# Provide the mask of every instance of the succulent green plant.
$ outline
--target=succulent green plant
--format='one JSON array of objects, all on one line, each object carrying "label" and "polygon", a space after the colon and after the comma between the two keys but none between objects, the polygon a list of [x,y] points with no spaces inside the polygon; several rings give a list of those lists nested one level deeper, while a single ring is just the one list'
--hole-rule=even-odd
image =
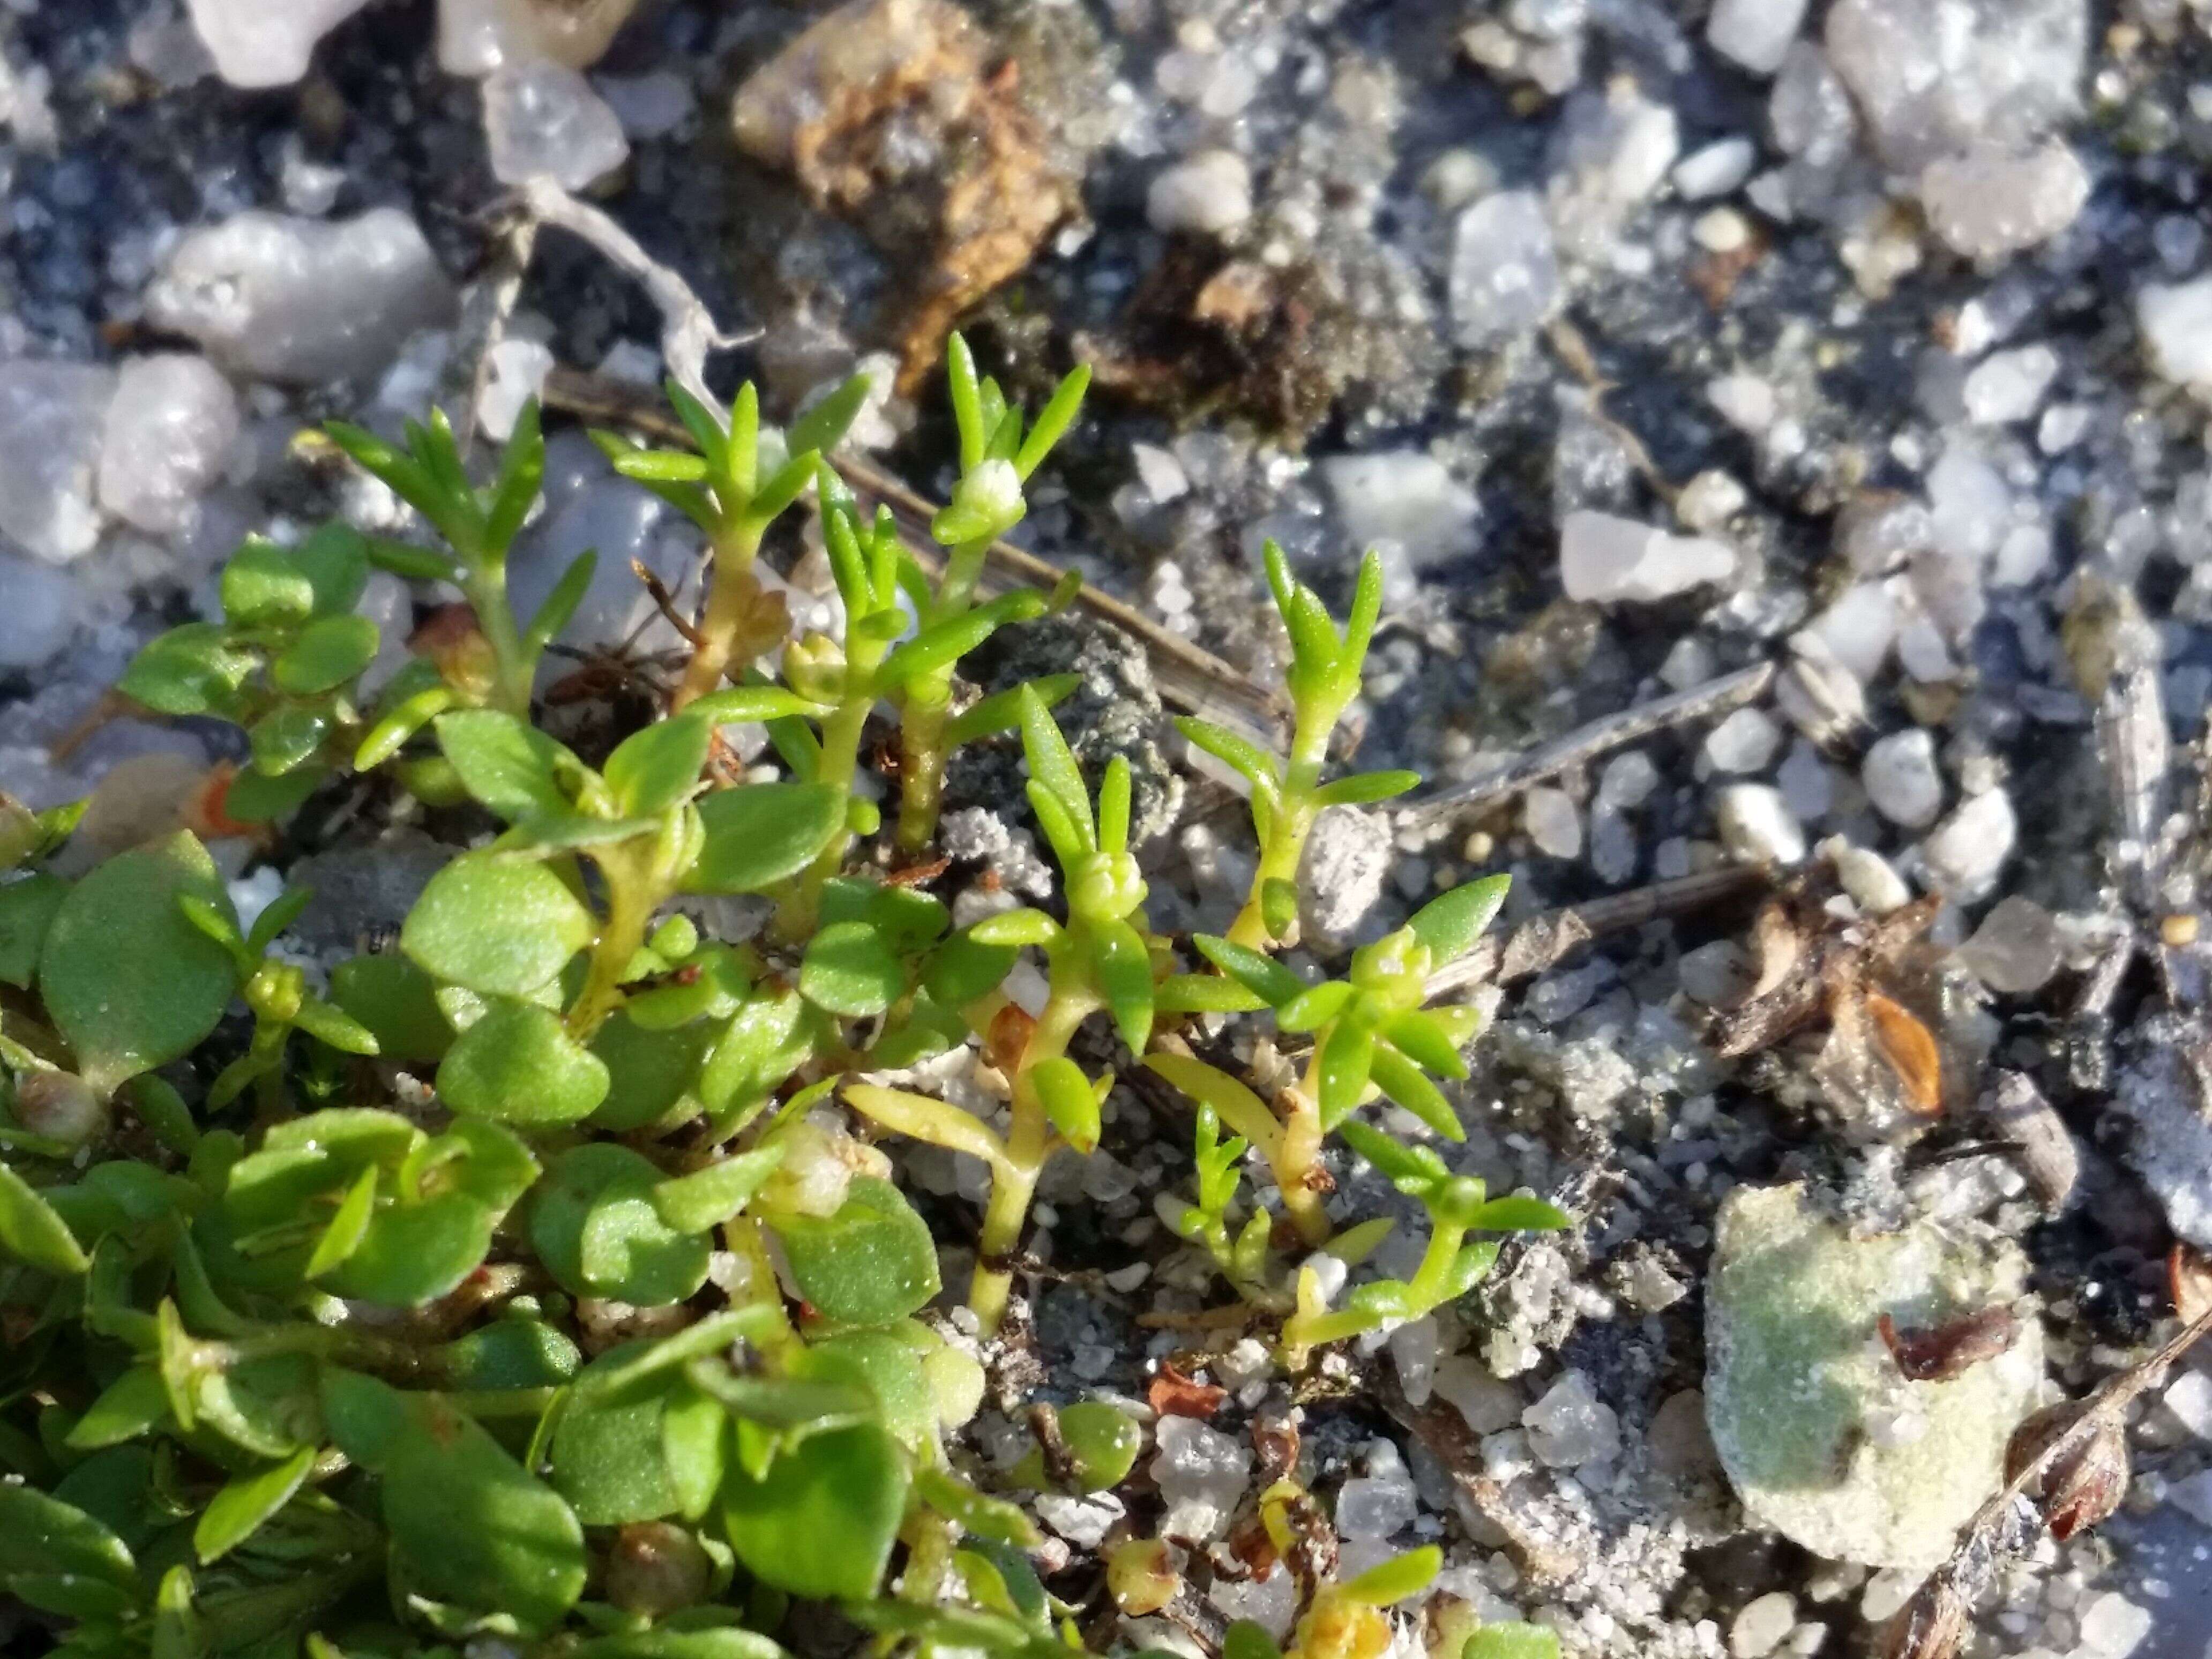
[{"label": "succulent green plant", "polygon": [[1292,653],[1286,683],[1295,715],[1289,753],[1272,757],[1239,732],[1194,717],[1178,717],[1176,726],[1191,743],[1241,775],[1251,788],[1250,811],[1261,852],[1248,897],[1228,933],[1231,942],[1247,950],[1263,950],[1291,935],[1297,921],[1297,884],[1306,842],[1321,812],[1329,806],[1373,805],[1417,787],[1419,776],[1406,770],[1356,774],[1324,784],[1322,776],[1336,727],[1361,690],[1364,663],[1382,608],[1383,572],[1380,556],[1370,551],[1361,562],[1346,622],[1340,629],[1315,590],[1294,580],[1281,547],[1270,538],[1263,546],[1263,561],[1271,593]]},{"label": "succulent green plant", "polygon": [[[1268,575],[1292,636],[1297,730],[1284,762],[1192,732],[1252,775],[1265,875],[1227,939],[1166,939],[1148,923],[1124,757],[1088,780],[1051,713],[1066,675],[962,704],[959,664],[988,637],[1066,602],[1073,589],[976,601],[985,552],[1024,512],[1024,487],[1080,409],[1079,371],[1029,426],[953,342],[961,483],[932,527],[947,562],[933,586],[884,514],[866,518],[829,457],[867,391],[853,380],[777,435],[748,387],[724,410],[671,388],[696,453],[600,439],[617,469],[686,512],[706,533],[712,580],[672,707],[641,724],[538,723],[537,671],[591,580],[586,555],[527,619],[507,604],[507,554],[537,501],[544,450],[535,408],[481,482],[438,416],[393,445],[342,424],[331,440],[416,511],[443,545],[414,547],[329,526],[289,548],[249,540],[223,571],[221,618],[170,630],[138,653],[121,689],[151,712],[234,721],[252,755],[203,826],[213,837],[284,819],[325,784],[410,796],[451,844],[395,932],[339,960],[298,948],[307,892],[295,886],[243,925],[228,877],[271,842],[209,843],[181,829],[65,874],[82,806],[34,813],[0,799],[0,1592],[35,1608],[69,1659],[447,1654],[482,1638],[532,1659],[769,1659],[793,1598],[830,1600],[885,1638],[1042,1659],[1081,1642],[1024,1553],[1037,1536],[1012,1494],[1109,1490],[1131,1475],[1142,1432],[1106,1401],[1039,1418],[1036,1454],[997,1474],[957,1463],[946,1442],[985,1392],[973,1344],[1008,1311],[1040,1176],[1057,1152],[1091,1156],[1108,1131],[1117,1072],[1145,1063],[1199,1102],[1196,1198],[1173,1218],[1299,1359],[1316,1346],[1436,1306],[1473,1283],[1493,1247],[1467,1235],[1561,1221],[1534,1199],[1496,1200],[1353,1114],[1384,1094],[1446,1137],[1458,1124],[1432,1076],[1460,1077],[1471,1016],[1425,1007],[1427,973],[1468,948],[1503,892],[1495,880],[1446,895],[1334,979],[1310,984],[1272,957],[1305,832],[1322,807],[1398,786],[1319,775],[1380,606],[1371,561],[1341,633],[1271,552]],[[1058,902],[955,921],[927,862],[950,751],[1018,729],[1030,812],[1060,873]],[[1329,1308],[1271,1251],[1272,1217],[1237,1207],[1241,1158],[1266,1159],[1298,1231],[1352,1263],[1389,1224],[1377,1218],[1329,1238],[1317,1172],[1333,1132],[1427,1207],[1434,1232],[1421,1269]],[[896,1181],[902,1135],[978,1158],[990,1175],[963,1327],[928,1311],[943,1291],[937,1231]],[[813,489],[842,627],[795,641],[755,568],[763,537]],[[1304,1080],[1273,1103],[1188,1051],[1200,1022],[1262,1011],[1314,1051]],[[360,606],[377,568],[461,595],[380,690],[362,688],[385,642]],[[1419,1585],[1408,1558],[1318,1594],[1301,1659],[1364,1659],[1373,1607]],[[979,1087],[1004,1086],[1004,1128],[914,1082],[915,1069],[966,1049]],[[899,821],[887,835],[865,759],[882,720],[896,722]],[[719,739],[757,726],[778,770],[762,781]],[[1018,1003],[1024,951],[1046,969],[1042,1005]],[[773,909],[766,928],[734,927],[733,900]]]}]

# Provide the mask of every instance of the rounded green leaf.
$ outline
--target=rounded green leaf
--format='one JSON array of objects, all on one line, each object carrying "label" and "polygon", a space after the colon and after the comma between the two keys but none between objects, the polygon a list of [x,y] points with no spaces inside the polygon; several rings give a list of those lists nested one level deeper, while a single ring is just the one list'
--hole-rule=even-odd
[{"label": "rounded green leaf", "polygon": [[0,981],[27,990],[35,975],[40,952],[54,915],[70,888],[67,881],[41,870],[0,886]]},{"label": "rounded green leaf", "polygon": [[812,1435],[775,1457],[760,1480],[739,1466],[730,1470],[725,1486],[723,1515],[726,1534],[741,1563],[757,1579],[794,1595],[863,1601],[876,1595],[904,1512],[911,1477],[905,1455],[888,1431],[872,1424]]},{"label": "rounded green leaf", "polygon": [[411,1589],[436,1600],[513,1616],[527,1630],[542,1630],[560,1620],[580,1597],[586,1578],[585,1539],[576,1516],[557,1494],[524,1469],[500,1443],[454,1405],[435,1394],[403,1394],[378,1380],[331,1368],[325,1372],[322,1397],[330,1427],[342,1450],[380,1478],[381,1510],[395,1559]]},{"label": "rounded green leaf", "polygon": [[360,675],[376,658],[380,638],[377,625],[369,618],[355,613],[324,616],[307,624],[291,645],[271,663],[271,676],[279,689],[295,696],[312,696],[334,690]]},{"label": "rounded green leaf", "polygon": [[464,1192],[448,1191],[414,1202],[380,1206],[354,1252],[321,1282],[321,1287],[343,1297],[395,1307],[419,1307],[450,1292],[484,1261],[501,1212]]},{"label": "rounded green leaf", "polygon": [[664,1178],[659,1169],[641,1155],[613,1142],[595,1142],[575,1147],[555,1161],[530,1212],[531,1239],[547,1270],[573,1295],[616,1297],[641,1305],[663,1305],[690,1297],[704,1282],[711,1244],[706,1235],[678,1231],[662,1220],[654,1202],[654,1190]]},{"label": "rounded green leaf", "polygon": [[137,1595],[138,1581],[131,1552],[112,1530],[79,1508],[29,1486],[0,1485],[0,1579],[26,1576],[88,1578]]},{"label": "rounded green leaf", "polygon": [[1461,1659],[1560,1659],[1562,1650],[1559,1633],[1549,1626],[1522,1623],[1500,1623],[1483,1626],[1470,1635],[1462,1650]]},{"label": "rounded green leaf", "polygon": [[455,1042],[438,1068],[438,1092],[453,1109],[504,1122],[543,1126],[574,1122],[588,1115],[607,1094],[610,1079],[605,1064],[568,1034],[559,1017],[535,1004],[499,998]]},{"label": "rounded green leaf", "polygon": [[677,1510],[678,1497],[663,1449],[662,1422],[666,1395],[662,1389],[628,1394],[612,1401],[591,1389],[591,1382],[617,1371],[653,1346],[650,1341],[632,1341],[613,1347],[584,1369],[578,1380],[584,1386],[561,1414],[550,1441],[550,1481],[586,1526],[616,1525],[658,1518]]},{"label": "rounded green leaf", "polygon": [[363,533],[343,523],[332,523],[321,527],[289,551],[292,567],[307,578],[313,593],[313,608],[315,616],[326,617],[352,611],[364,592],[370,570],[369,544]]},{"label": "rounded green leaf", "polygon": [[892,1184],[872,1176],[853,1180],[844,1204],[827,1218],[793,1216],[773,1220],[799,1291],[823,1318],[842,1324],[873,1326],[904,1317],[927,1303],[942,1286],[934,1241],[927,1225]]},{"label": "rounded green leaf", "polygon": [[869,922],[838,922],[821,930],[808,945],[800,967],[799,988],[808,1000],[830,1012],[850,1018],[866,1018],[883,1012],[906,989],[906,968],[883,933]]},{"label": "rounded green leaf", "polygon": [[573,955],[592,940],[598,927],[589,911],[561,879],[544,865],[476,854],[459,858],[432,878],[406,919],[401,935],[402,951],[433,977],[483,994],[525,997],[550,982]]},{"label": "rounded green leaf", "polygon": [[702,719],[679,717],[649,725],[621,743],[608,758],[602,774],[621,815],[638,817],[655,817],[684,799],[697,786],[712,738],[712,729]]},{"label": "rounded green leaf", "polygon": [[261,627],[303,621],[313,613],[316,596],[313,581],[288,550],[257,536],[246,541],[226,564],[220,580],[220,599],[228,621],[240,627]]},{"label": "rounded green leaf", "polygon": [[750,785],[711,793],[696,804],[705,833],[701,852],[684,883],[685,890],[703,894],[739,894],[759,891],[801,871],[843,826],[843,802],[837,790],[823,784],[770,783]]},{"label": "rounded green leaf", "polygon": [[923,1352],[908,1336],[914,1327],[886,1330],[855,1330],[815,1341],[794,1356],[791,1374],[796,1377],[856,1383],[875,1397],[882,1425],[902,1443],[918,1453],[935,1444],[938,1418],[935,1395],[923,1366]]},{"label": "rounded green leaf", "polygon": [[564,817],[575,811],[560,781],[564,769],[580,768],[580,763],[561,744],[513,715],[490,709],[471,709],[439,716],[434,723],[440,745],[471,795],[498,816],[511,822],[535,817]]},{"label": "rounded green leaf", "polygon": [[1427,1545],[1396,1555],[1365,1570],[1340,1588],[1342,1595],[1374,1607],[1386,1606],[1424,1590],[1434,1579],[1442,1564],[1442,1553],[1437,1546]]},{"label": "rounded green leaf", "polygon": [[400,1061],[433,1062],[441,1058],[453,1042],[454,1033],[436,1003],[434,981],[404,955],[386,954],[356,957],[339,964],[331,973],[331,1001],[374,1034],[381,1056]]},{"label": "rounded green leaf", "polygon": [[255,769],[266,776],[278,776],[304,764],[313,757],[331,728],[330,715],[321,708],[303,704],[288,704],[277,706],[252,723],[247,732]]},{"label": "rounded green leaf", "polygon": [[133,850],[101,864],[76,884],[55,911],[41,950],[38,980],[49,1017],[78,1057],[80,1073],[103,1094],[132,1076],[165,1064],[191,1051],[211,1031],[236,989],[236,969],[228,952],[189,922],[177,901],[187,894],[199,896],[229,915],[228,895],[206,850],[188,831]]},{"label": "rounded green leaf", "polygon": [[176,715],[199,714],[222,708],[251,674],[259,660],[252,651],[232,644],[223,629],[212,623],[191,623],[170,630],[149,641],[131,661],[116,688],[125,696],[158,712]]},{"label": "rounded green leaf", "polygon": [[712,1026],[701,1022],[670,1030],[648,1030],[635,1024],[623,1012],[618,1012],[604,1024],[592,1042],[592,1051],[605,1066],[611,1079],[607,1092],[591,1115],[593,1124],[618,1133],[643,1127],[668,1115],[693,1087],[717,1034]]}]

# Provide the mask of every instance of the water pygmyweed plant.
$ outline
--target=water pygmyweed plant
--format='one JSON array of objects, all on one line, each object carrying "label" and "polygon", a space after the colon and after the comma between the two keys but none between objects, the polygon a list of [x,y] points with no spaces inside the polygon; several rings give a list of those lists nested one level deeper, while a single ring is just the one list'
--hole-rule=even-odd
[{"label": "water pygmyweed plant", "polygon": [[[870,714],[886,699],[903,707],[909,688],[946,681],[956,663],[1007,623],[1026,620],[1065,605],[1069,595],[1017,591],[908,633],[913,613],[926,614],[933,601],[921,568],[901,541],[890,510],[880,507],[872,522],[861,518],[852,496],[826,465],[818,481],[823,541],[846,621],[842,644],[818,632],[787,645],[782,673],[791,687],[818,705],[818,736],[782,722],[777,739],[797,773],[840,793],[845,822],[780,906],[776,928],[786,939],[803,939],[811,932],[824,884],[837,873],[855,836],[873,834],[881,818],[874,805],[856,796],[860,744]],[[1077,677],[1063,674],[980,701],[938,730],[942,752],[1013,726],[1019,718],[1021,690],[1027,689],[1049,706],[1073,689]]]},{"label": "water pygmyweed plant", "polygon": [[[1313,815],[1395,782],[1319,778],[1380,605],[1371,562],[1340,633],[1271,554],[1270,578],[1293,638],[1298,726],[1288,760],[1247,755],[1267,874],[1229,938],[1172,940],[1152,932],[1124,757],[1087,777],[1049,709],[1073,678],[1052,676],[965,703],[959,665],[988,636],[1067,600],[1070,590],[975,600],[982,559],[1081,402],[1079,372],[1029,427],[954,343],[961,484],[932,529],[949,556],[933,585],[884,514],[865,518],[829,456],[866,389],[850,381],[777,436],[746,389],[726,411],[672,388],[696,454],[602,441],[618,469],[689,513],[708,535],[712,580],[672,708],[544,726],[532,693],[541,653],[572,617],[592,567],[580,558],[530,618],[508,608],[506,557],[537,498],[544,448],[534,408],[479,480],[436,416],[393,446],[343,425],[332,439],[421,514],[442,545],[410,547],[331,526],[289,547],[250,540],[223,572],[221,615],[155,639],[122,687],[151,711],[235,722],[252,756],[204,822],[96,860],[76,839],[81,808],[0,807],[0,1589],[33,1609],[70,1659],[451,1655],[481,1639],[524,1659],[776,1659],[793,1601],[828,1601],[887,1641],[1037,1659],[1082,1650],[1079,1610],[1047,1590],[1023,1496],[1107,1492],[1133,1474],[1144,1431],[1104,1399],[1032,1413],[1033,1452],[995,1470],[948,1440],[986,1393],[975,1344],[1009,1313],[1046,1163],[1150,1119],[1113,1109],[1115,1071],[1142,1060],[1198,1103],[1194,1200],[1167,1207],[1290,1358],[1441,1305],[1480,1276],[1500,1230],[1559,1224],[1548,1206],[1486,1194],[1356,1115],[1385,1095],[1445,1137],[1458,1125],[1433,1077],[1459,1077],[1472,1015],[1425,1006],[1427,975],[1472,945],[1503,883],[1457,889],[1316,983],[1273,957]],[[246,861],[289,853],[287,817],[321,788],[444,837],[397,916],[340,949],[297,884],[242,924]],[[1059,870],[1060,897],[1025,908],[939,888],[933,840],[948,751],[1018,727],[1030,814]],[[1330,1236],[1321,1154],[1332,1131],[1428,1209],[1432,1237],[1419,1269],[1330,1306],[1275,1248],[1274,1217],[1238,1198],[1244,1158],[1265,1161],[1297,1235],[1357,1265],[1389,1225],[1375,1217]],[[946,1195],[918,1210],[901,1184],[900,1135],[976,1157],[989,1173],[966,1310],[939,1312]],[[1370,1659],[1382,1607],[1434,1572],[1419,1552],[1335,1586],[1316,1577],[1289,1651],[1299,1659]],[[756,568],[763,536],[812,487],[843,625],[797,640]],[[380,689],[368,675],[385,643],[361,609],[374,568],[457,590]],[[1301,1081],[1267,1101],[1228,1069],[1218,1026],[1261,1012],[1313,1050]],[[900,823],[884,833],[868,733],[896,719]],[[1004,1127],[927,1090],[931,1075],[967,1076],[1006,1099]],[[1309,1499],[1278,1482],[1260,1510],[1270,1528]],[[1132,1595],[1166,1583],[1152,1553],[1118,1574]]]},{"label": "water pygmyweed plant", "polygon": [[1079,1025],[1094,1013],[1106,1009],[1132,1053],[1143,1053],[1152,1025],[1154,974],[1149,944],[1139,925],[1146,890],[1127,845],[1132,775],[1125,757],[1110,760],[1100,787],[1096,812],[1079,766],[1041,698],[1024,687],[1019,716],[1029,769],[1028,797],[1064,873],[1068,918],[1063,925],[1038,909],[1017,908],[976,923],[970,934],[982,946],[1041,946],[1048,961],[1050,991],[1034,1023],[1023,1017],[1011,1068],[1011,1125],[1003,1138],[960,1108],[906,1091],[860,1084],[846,1090],[847,1102],[884,1127],[981,1158],[991,1170],[992,1191],[982,1225],[969,1304],[988,1330],[997,1328],[1012,1285],[1011,1264],[1042,1166],[1063,1146],[1087,1155],[1098,1143],[1102,1105],[1113,1079],[1088,1077],[1065,1051]]},{"label": "water pygmyweed plant", "polygon": [[[1468,1075],[1461,1051],[1478,1030],[1479,1014],[1466,1006],[1426,1009],[1428,975],[1468,951],[1503,902],[1509,879],[1500,875],[1463,884],[1427,903],[1401,930],[1354,951],[1347,977],[1310,985],[1273,958],[1228,939],[1199,935],[1195,946],[1258,1006],[1272,1009],[1280,1031],[1313,1038],[1310,1054],[1301,1081],[1281,1093],[1273,1111],[1238,1079],[1189,1054],[1163,1053],[1149,1056],[1146,1064],[1195,1100],[1208,1106],[1267,1159],[1288,1212],[1308,1244],[1320,1244],[1329,1234],[1319,1159],[1324,1139],[1358,1104],[1379,1092],[1449,1140],[1464,1140],[1465,1130],[1430,1073],[1456,1079]],[[1176,990],[1202,988],[1179,977]]]},{"label": "water pygmyweed plant", "polygon": [[760,547],[771,525],[814,483],[820,458],[835,448],[866,398],[870,381],[861,374],[847,381],[779,435],[762,426],[757,388],[746,381],[727,410],[714,408],[672,378],[665,385],[666,395],[696,447],[696,452],[642,448],[619,434],[596,430],[592,436],[618,472],[650,489],[694,521],[707,538],[707,599],[696,627],[695,652],[672,701],[678,712],[738,674],[760,653],[783,641],[789,625],[782,599],[766,592],[755,570]]},{"label": "water pygmyweed plant", "polygon": [[1402,771],[1358,774],[1323,784],[1321,781],[1332,738],[1347,707],[1360,695],[1364,659],[1381,611],[1383,573],[1380,557],[1371,551],[1362,560],[1346,623],[1340,630],[1316,592],[1294,579],[1280,546],[1271,539],[1264,544],[1263,557],[1269,588],[1290,641],[1292,659],[1286,680],[1295,716],[1289,754],[1273,757],[1236,732],[1196,718],[1179,716],[1176,724],[1188,741],[1243,775],[1251,787],[1250,809],[1261,853],[1247,900],[1227,933],[1231,942],[1248,950],[1263,950],[1291,935],[1297,917],[1297,882],[1306,842],[1319,813],[1330,805],[1370,805],[1400,795],[1419,783],[1418,775]]},{"label": "water pygmyweed plant", "polygon": [[[975,590],[990,544],[1019,523],[1027,512],[1024,486],[1075,420],[1090,379],[1088,367],[1079,367],[1062,380],[1033,424],[1025,429],[1021,410],[1010,405],[994,379],[979,375],[965,340],[955,332],[947,343],[948,384],[959,441],[959,475],[951,502],[932,519],[931,535],[947,552],[937,586],[916,609],[924,635],[957,627],[974,609]],[[907,856],[918,855],[934,839],[952,734],[952,660],[947,659],[913,676],[902,686],[897,847]]]}]

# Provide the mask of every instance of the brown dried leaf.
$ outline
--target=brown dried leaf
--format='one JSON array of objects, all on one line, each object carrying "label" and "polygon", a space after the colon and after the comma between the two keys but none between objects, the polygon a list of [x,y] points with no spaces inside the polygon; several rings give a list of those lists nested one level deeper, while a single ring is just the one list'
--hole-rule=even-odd
[{"label": "brown dried leaf", "polygon": [[2212,1311],[2212,1258],[2186,1243],[2176,1243],[2168,1257],[2169,1287],[2177,1311],[2185,1323],[2194,1323]]},{"label": "brown dried leaf", "polygon": [[1899,1078],[1911,1109],[1926,1115],[1942,1111],[1942,1082],[1940,1053],[1934,1036],[1915,1015],[1893,999],[1876,990],[1863,993],[1863,1007],[1873,1021],[1875,1047]]},{"label": "brown dried leaf", "polygon": [[1226,1399],[1227,1390],[1213,1384],[1199,1382],[1164,1361],[1147,1389],[1147,1401],[1156,1414],[1162,1416],[1178,1415],[1204,1419],[1212,1418]]},{"label": "brown dried leaf", "polygon": [[2018,1322],[2010,1308],[2001,1304],[1929,1328],[1900,1332],[1887,1312],[1880,1316],[1877,1330],[1903,1376],[1915,1382],[1946,1380],[1958,1376],[1973,1365],[2003,1353],[2017,1335]]},{"label": "brown dried leaf", "polygon": [[986,1054],[991,1065],[1011,1079],[1019,1065],[1037,1021],[1018,1005],[1010,1001],[1001,1007],[990,1021],[985,1042]]}]

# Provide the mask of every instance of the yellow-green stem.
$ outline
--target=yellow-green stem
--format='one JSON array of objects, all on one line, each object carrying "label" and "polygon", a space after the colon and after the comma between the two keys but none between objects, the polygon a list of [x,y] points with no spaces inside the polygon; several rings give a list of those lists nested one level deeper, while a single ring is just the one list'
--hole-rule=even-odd
[{"label": "yellow-green stem", "polygon": [[1310,1072],[1298,1087],[1285,1091],[1279,1103],[1285,1114],[1271,1165],[1286,1210],[1304,1243],[1311,1247],[1325,1243],[1333,1232],[1322,1195],[1312,1179],[1319,1171],[1323,1136],[1316,1093],[1316,1082]]},{"label": "yellow-green stem", "polygon": [[585,984],[566,1019],[568,1031],[577,1042],[587,1043],[621,1000],[622,975],[642,946],[659,896],[632,861],[611,854],[600,862],[608,890],[608,911],[589,961]]},{"label": "yellow-green stem", "polygon": [[716,690],[735,663],[738,648],[761,590],[752,568],[760,542],[757,533],[732,532],[717,539],[710,562],[711,585],[706,610],[699,623],[697,642],[690,662],[672,701],[671,713],[678,712],[697,699]]},{"label": "yellow-green stem", "polygon": [[477,619],[477,628],[492,652],[495,671],[495,698],[500,709],[526,721],[529,719],[536,664],[517,629],[507,596],[506,574],[503,564],[495,562],[476,567],[465,575],[460,584]]},{"label": "yellow-green stem", "polygon": [[1319,724],[1302,718],[1284,785],[1246,901],[1226,935],[1231,942],[1252,950],[1267,951],[1274,943],[1265,920],[1264,896],[1273,881],[1297,884],[1305,846],[1319,810],[1315,802],[1328,732],[1334,723],[1321,728],[1317,740],[1309,733],[1308,726]]},{"label": "yellow-green stem", "polygon": [[[947,757],[944,738],[949,719],[952,673],[949,668],[908,683],[901,709],[901,806],[896,838],[897,850],[908,858],[919,855],[929,846],[936,833]],[[935,599],[921,620],[923,627],[935,626],[968,611],[991,539],[988,538],[951,547]]]},{"label": "yellow-green stem", "polygon": [[[1047,1006],[1030,1036],[1012,1083],[1012,1116],[1004,1161],[996,1171],[979,1242],[969,1303],[987,1334],[995,1331],[1003,1316],[1011,1288],[1011,1274],[1002,1265],[1014,1254],[1050,1144],[1049,1124],[1030,1076],[1037,1064],[1062,1056],[1078,1026],[1101,1005],[1085,980],[1077,987],[1055,984]],[[1063,963],[1054,962],[1056,981]]]},{"label": "yellow-green stem", "polygon": [[897,849],[903,857],[915,858],[925,852],[935,836],[941,802],[946,758],[944,738],[949,720],[950,684],[931,678],[910,684],[901,709],[901,801],[896,837]]},{"label": "yellow-green stem", "polygon": [[840,793],[840,827],[781,902],[774,924],[775,937],[785,944],[798,944],[812,936],[824,885],[841,871],[853,839],[849,819],[860,746],[872,701],[856,698],[842,704],[822,726],[819,781],[831,786]]}]

